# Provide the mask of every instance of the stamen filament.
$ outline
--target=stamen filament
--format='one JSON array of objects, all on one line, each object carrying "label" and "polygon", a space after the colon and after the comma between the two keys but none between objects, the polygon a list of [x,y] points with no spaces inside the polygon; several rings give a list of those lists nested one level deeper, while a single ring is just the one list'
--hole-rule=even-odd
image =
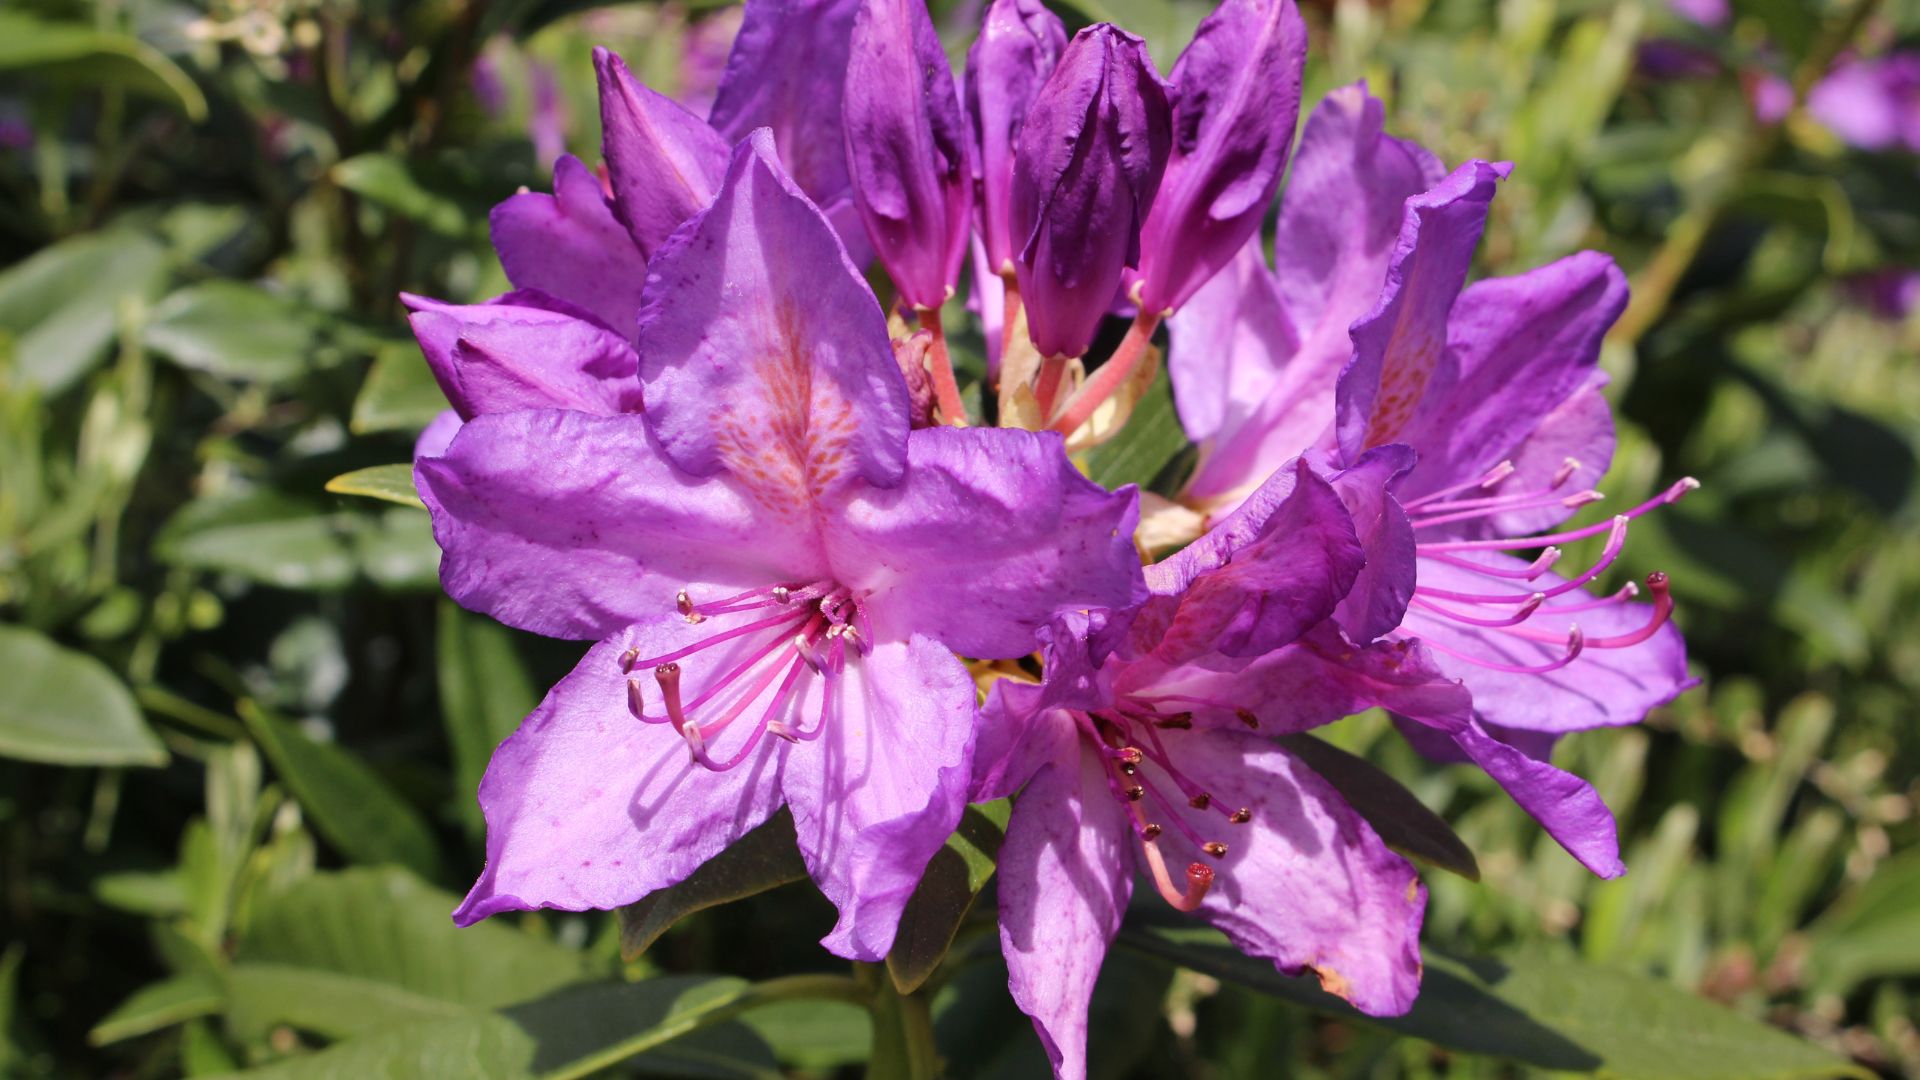
[{"label": "stamen filament", "polygon": [[1417,590],[1411,600],[1412,604],[1435,614],[1470,625],[1488,628],[1498,628],[1516,625],[1526,620],[1540,608],[1546,597],[1544,593],[1534,593],[1510,616],[1499,619],[1489,619],[1466,614],[1427,600]]},{"label": "stamen filament", "polygon": [[[1569,543],[1605,533],[1614,527],[1609,521],[1568,531],[1528,537],[1461,541],[1425,542],[1416,545],[1420,553],[1486,550],[1516,550],[1533,548],[1548,544]],[[1699,482],[1692,477],[1684,477],[1650,500],[1618,516],[1632,519],[1661,506],[1670,504],[1699,487]]]},{"label": "stamen filament", "polygon": [[636,660],[631,667],[656,667],[673,663],[718,644],[783,623],[789,623],[796,627],[807,618],[805,614],[795,612],[773,616],[726,631],[670,653],[642,661]]},{"label": "stamen filament", "polygon": [[1578,576],[1536,593],[1528,594],[1477,594],[1426,586],[1416,586],[1416,594],[1469,603],[1524,603],[1535,595],[1550,598],[1577,590],[1601,574],[1616,560],[1623,549],[1630,521],[1625,515],[1618,515],[1611,522],[1612,531],[1600,557],[1595,564]]},{"label": "stamen filament", "polygon": [[1424,551],[1420,553],[1422,558],[1429,558],[1458,568],[1470,570],[1489,576],[1533,581],[1555,564],[1564,552],[1558,547],[1548,547],[1533,562],[1523,569],[1498,568],[1450,555]]},{"label": "stamen filament", "polygon": [[1510,459],[1499,463],[1477,479],[1455,485],[1403,503],[1403,510],[1412,511],[1435,501],[1463,492],[1476,489],[1485,490],[1493,488],[1515,473],[1516,469]]},{"label": "stamen filament", "polygon": [[1479,658],[1436,642],[1428,638],[1421,638],[1422,643],[1430,649],[1448,656],[1489,669],[1514,674],[1546,674],[1564,667],[1573,662],[1584,649],[1585,641],[1582,632],[1575,626],[1570,628],[1566,653],[1554,661],[1539,665],[1513,665]]}]

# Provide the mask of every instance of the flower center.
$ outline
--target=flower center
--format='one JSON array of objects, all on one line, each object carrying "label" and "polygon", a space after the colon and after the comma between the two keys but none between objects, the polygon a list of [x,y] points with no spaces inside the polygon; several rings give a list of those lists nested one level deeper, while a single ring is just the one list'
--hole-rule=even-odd
[{"label": "flower center", "polygon": [[[804,584],[775,584],[710,601],[697,601],[684,588],[675,596],[678,609],[688,624],[701,624],[714,617],[763,611],[768,613],[662,655],[641,658],[638,649],[629,649],[618,660],[627,677],[628,708],[641,722],[670,724],[685,741],[693,760],[710,770],[726,771],[742,763],[769,733],[793,743],[818,738],[835,706],[839,682],[848,662],[850,644],[856,656],[872,651],[872,627],[859,597],[831,580]],[[803,680],[815,676],[824,680],[818,718],[810,728],[787,723],[785,716],[793,702],[804,699]],[[714,757],[709,748],[727,731],[744,722],[751,726],[735,752],[721,760]],[[734,643],[727,657],[745,655],[729,668],[719,661],[682,663],[727,643]],[[652,695],[645,680],[634,673],[651,671]]]},{"label": "flower center", "polygon": [[[1417,542],[1418,556],[1481,576],[1501,591],[1467,591],[1417,583],[1410,604],[1425,614],[1530,641],[1563,646],[1561,656],[1537,665],[1510,664],[1475,656],[1424,638],[1423,643],[1432,650],[1489,669],[1520,674],[1544,674],[1572,664],[1585,650],[1630,648],[1648,640],[1670,619],[1673,608],[1667,575],[1656,571],[1646,579],[1654,600],[1648,621],[1636,630],[1607,637],[1586,637],[1576,621],[1567,621],[1563,630],[1542,627],[1558,617],[1625,604],[1637,596],[1640,588],[1631,582],[1607,597],[1592,600],[1579,591],[1611,566],[1624,548],[1632,521],[1656,508],[1673,503],[1700,484],[1686,476],[1646,502],[1604,522],[1572,530],[1522,537]],[[1516,472],[1511,462],[1503,462],[1475,480],[1404,503],[1416,531],[1511,512],[1559,506],[1580,507],[1604,497],[1596,490],[1565,491],[1580,463],[1569,457],[1544,488],[1527,492],[1488,495]],[[1563,554],[1559,545],[1602,535],[1608,538],[1597,560],[1582,572],[1544,589],[1516,593],[1514,583],[1538,580]],[[1525,568],[1494,567],[1461,556],[1475,552],[1537,549],[1544,550]],[[1566,604],[1552,601],[1569,593],[1579,598]]]},{"label": "flower center", "polygon": [[1090,712],[1071,711],[1084,740],[1099,759],[1111,795],[1130,815],[1156,889],[1171,906],[1186,913],[1198,908],[1217,876],[1215,866],[1195,860],[1186,867],[1184,885],[1175,883],[1160,844],[1167,824],[1209,859],[1222,860],[1230,850],[1225,842],[1205,838],[1186,811],[1217,812],[1231,824],[1242,825],[1251,820],[1252,810],[1215,797],[1217,789],[1204,785],[1177,766],[1161,732],[1186,730],[1192,726],[1192,712],[1165,713],[1153,704],[1169,698],[1122,697],[1112,708]]}]

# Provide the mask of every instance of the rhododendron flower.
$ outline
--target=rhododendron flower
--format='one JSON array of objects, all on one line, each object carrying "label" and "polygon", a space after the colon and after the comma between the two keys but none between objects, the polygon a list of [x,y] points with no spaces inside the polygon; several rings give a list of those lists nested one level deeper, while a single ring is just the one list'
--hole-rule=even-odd
[{"label": "rhododendron flower", "polygon": [[1013,256],[1024,246],[1025,237],[1014,233],[1010,207],[1015,155],[1025,118],[1038,92],[1056,66],[1068,40],[1062,21],[1037,0],[994,0],[988,7],[979,34],[968,53],[966,76],[967,109],[975,140],[976,216],[986,269],[992,275],[1014,272]]},{"label": "rhododendron flower", "polygon": [[736,150],[715,202],[654,252],[637,339],[647,412],[611,416],[553,409],[479,414],[415,473],[443,552],[442,584],[461,604],[524,630],[599,641],[495,755],[479,793],[488,824],[488,866],[455,915],[463,925],[503,910],[614,908],[681,879],[785,804],[792,808],[802,855],[842,917],[824,944],[844,957],[882,958],[924,866],[955,826],[967,796],[975,707],[973,680],[953,654],[1010,658],[1032,650],[1036,631],[1061,608],[1125,605],[1140,586],[1132,492],[1108,493],[1078,475],[1053,436],[1005,430],[909,429],[909,398],[878,305],[820,212],[781,170],[765,130]]},{"label": "rhododendron flower", "polygon": [[[1421,714],[1466,717],[1466,694],[1453,684],[1397,670],[1411,650],[1390,644],[1355,650],[1326,622],[1355,582],[1365,554],[1342,497],[1368,501],[1362,491],[1342,492],[1300,462],[1283,470],[1237,515],[1172,559],[1147,569],[1152,598],[1134,609],[1063,617],[1050,632],[1043,685],[997,682],[985,710],[976,770],[979,798],[1019,790],[998,865],[1002,945],[1016,1002],[1032,1017],[1060,1077],[1084,1077],[1088,1005],[1105,952],[1118,928],[1138,873],[1170,904],[1214,923],[1242,950],[1291,973],[1312,969],[1325,987],[1370,1014],[1404,1013],[1417,992],[1421,968],[1417,939],[1426,897],[1413,869],[1316,773],[1269,737],[1306,730],[1389,701]],[[1335,481],[1349,488],[1379,487],[1380,475],[1358,474]]]}]

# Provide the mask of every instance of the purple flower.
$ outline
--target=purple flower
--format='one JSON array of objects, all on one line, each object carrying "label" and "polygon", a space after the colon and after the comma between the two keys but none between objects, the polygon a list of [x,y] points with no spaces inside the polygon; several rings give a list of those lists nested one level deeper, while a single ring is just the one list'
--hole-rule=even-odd
[{"label": "purple flower", "polygon": [[[1059,1077],[1084,1077],[1088,1003],[1105,952],[1117,930],[1138,873],[1172,906],[1216,924],[1243,951],[1290,973],[1313,970],[1325,988],[1374,1015],[1405,1013],[1417,992],[1421,968],[1417,939],[1426,897],[1415,873],[1323,779],[1269,737],[1307,730],[1379,703],[1464,720],[1467,696],[1458,687],[1417,671],[1418,648],[1389,644],[1356,650],[1325,623],[1354,581],[1365,556],[1340,490],[1299,462],[1283,470],[1235,517],[1171,560],[1147,569],[1151,599],[1130,611],[1063,617],[1049,633],[1044,684],[996,683],[984,713],[976,763],[977,798],[1019,790],[998,865],[1002,945],[1016,1002],[1032,1017]],[[1378,476],[1343,481],[1378,487]]]},{"label": "purple flower", "polygon": [[771,133],[759,131],[736,151],[715,202],[655,252],[637,339],[645,415],[539,410],[479,415],[416,473],[443,553],[442,584],[459,603],[534,633],[599,641],[495,755],[479,793],[489,823],[487,868],[454,916],[463,925],[504,910],[613,908],[678,881],[784,804],[792,807],[802,854],[842,917],[824,944],[843,956],[874,961],[888,952],[903,905],[963,809],[969,781],[976,691],[954,651],[985,658],[1023,655],[1058,608],[1124,605],[1139,588],[1132,491],[1111,495],[1078,475],[1053,436],[1004,430],[910,429],[909,399],[879,307],[820,212],[778,167]]},{"label": "purple flower", "polygon": [[1169,75],[1175,88],[1172,153],[1141,237],[1140,302],[1148,311],[1173,311],[1181,306],[1255,235],[1282,181],[1298,118],[1307,39],[1306,28],[1292,0],[1228,0],[1204,19]]},{"label": "purple flower", "polygon": [[[1590,786],[1539,761],[1564,732],[1635,722],[1691,685],[1664,576],[1649,579],[1653,605],[1631,603],[1637,587],[1596,599],[1583,590],[1619,557],[1632,520],[1692,488],[1687,479],[1605,523],[1539,535],[1600,496],[1589,489],[1610,463],[1614,434],[1597,361],[1601,340],[1626,303],[1625,279],[1605,256],[1585,252],[1523,275],[1464,285],[1491,199],[1506,166],[1473,161],[1421,192],[1436,163],[1423,150],[1379,135],[1379,107],[1356,88],[1332,95],[1309,122],[1275,245],[1281,269],[1270,277],[1252,245],[1173,321],[1172,371],[1182,419],[1203,443],[1203,462],[1187,497],[1216,514],[1237,505],[1262,467],[1310,449],[1337,469],[1381,473],[1381,498],[1351,509],[1369,557],[1360,581],[1334,620],[1353,642],[1418,641],[1438,678],[1460,681],[1472,694],[1472,720],[1401,713],[1424,749],[1439,744],[1482,765],[1587,866],[1608,877],[1621,871],[1613,822]],[[1591,537],[1608,538],[1598,560],[1564,578],[1552,572],[1563,545]],[[1505,553],[1540,551],[1530,562]]]},{"label": "purple flower", "polygon": [[854,204],[843,133],[842,105],[854,22],[863,0],[749,0],[708,120],[730,145],[759,127],[771,128],[783,165],[805,193],[826,212],[857,265],[872,257]]},{"label": "purple flower", "polygon": [[570,116],[551,65],[529,57],[527,64],[532,99],[528,130],[538,160],[545,165],[555,162],[564,151],[570,123]]},{"label": "purple flower", "polygon": [[855,20],[843,101],[847,161],[854,201],[872,244],[904,300],[921,310],[940,308],[957,280],[968,240],[971,178],[966,129],[947,58],[922,0],[865,0]]},{"label": "purple flower", "polygon": [[1920,52],[1900,52],[1869,59],[1843,58],[1810,90],[1807,101],[1808,111],[1849,145],[1868,151],[1904,150],[1920,154]]},{"label": "purple flower", "polygon": [[586,312],[624,336],[630,336],[646,274],[645,253],[615,210],[614,199],[592,171],[571,155],[563,155],[555,162],[553,194],[526,192],[509,197],[494,208],[490,216],[492,241],[507,276],[517,290],[541,292]]},{"label": "purple flower", "polygon": [[[728,160],[728,141],[680,105],[636,81],[619,56],[598,47],[592,52],[599,83],[604,152],[614,198],[614,212],[625,222],[639,250],[649,258],[679,225],[707,207],[716,193]],[[628,308],[622,328],[630,328],[638,305]]]},{"label": "purple flower", "polygon": [[1894,321],[1905,320],[1920,304],[1920,268],[1893,266],[1850,276],[1841,282],[1844,290],[1854,301],[1880,317]]},{"label": "purple flower", "polygon": [[408,318],[434,376],[458,417],[464,421],[481,414],[557,407],[601,415],[641,411],[642,397],[637,377],[638,358],[631,344],[587,313],[535,291],[509,293],[478,305],[454,305],[410,295],[402,297],[414,313]]},{"label": "purple flower", "polygon": [[1013,232],[1021,245],[1014,262],[1033,342],[1044,357],[1076,357],[1087,351],[1098,324],[1112,305],[1126,267],[1138,265],[1140,228],[1165,168],[1171,137],[1167,88],[1158,75],[1142,40],[1108,24],[1096,24],[1081,31],[1068,45],[1055,71],[1040,88],[1025,118],[1016,157],[1010,206]]},{"label": "purple flower", "polygon": [[978,36],[968,53],[966,84],[968,113],[975,139],[975,170],[978,181],[977,222],[987,268],[994,274],[1012,272],[1014,255],[1025,244],[1012,227],[1010,204],[1016,150],[1025,116],[1040,88],[1054,70],[1068,41],[1062,21],[1037,0],[992,0]]}]

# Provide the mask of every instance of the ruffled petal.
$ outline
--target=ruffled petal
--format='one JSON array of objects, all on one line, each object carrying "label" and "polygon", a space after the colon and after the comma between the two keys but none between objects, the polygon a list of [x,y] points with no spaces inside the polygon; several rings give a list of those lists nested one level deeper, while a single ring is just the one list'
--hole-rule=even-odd
[{"label": "ruffled petal", "polygon": [[1009,987],[1018,1006],[1030,1016],[1060,1080],[1083,1080],[1086,1074],[1089,1005],[1103,958],[1117,931],[1131,895],[1133,827],[1125,811],[1109,794],[1097,763],[1077,750],[1075,737],[1069,731],[1062,751],[1036,775],[1017,800],[997,862],[1001,946],[1009,969]]},{"label": "ruffled petal", "polygon": [[685,743],[668,725],[642,723],[627,710],[627,681],[618,659],[628,647],[654,654],[669,650],[697,631],[674,614],[622,631],[595,647],[495,752],[478,794],[488,824],[486,869],[453,916],[463,926],[501,911],[613,909],[677,882],[770,816],[780,805],[779,773],[782,750],[774,749],[765,759],[725,772],[713,772],[691,761]]},{"label": "ruffled petal", "polygon": [[[1286,364],[1298,347],[1297,335],[1287,316],[1275,280],[1266,262],[1261,238],[1255,234],[1211,281],[1200,288],[1168,321],[1170,340],[1168,371],[1181,424],[1189,437],[1199,443],[1237,431],[1260,407],[1281,377]],[[1200,469],[1230,472],[1237,487],[1245,470],[1245,462],[1214,462],[1211,452]],[[1210,492],[1216,486],[1197,476],[1190,487],[1197,492]]]},{"label": "ruffled petal", "polygon": [[495,207],[490,216],[492,241],[509,279],[518,288],[539,290],[584,309],[623,336],[631,336],[647,274],[646,259],[615,215],[598,178],[577,159],[564,155],[555,162],[554,194],[524,193],[510,197]]},{"label": "ruffled petal", "polygon": [[680,224],[706,208],[718,191],[728,163],[728,141],[703,121],[672,100],[635,81],[622,58],[603,48],[594,48],[593,57],[598,82],[603,134],[602,144],[614,199],[612,211],[626,226],[637,248],[650,257]]},{"label": "ruffled petal", "polygon": [[1416,584],[1416,536],[1407,514],[1395,496],[1399,481],[1415,466],[1415,455],[1406,447],[1395,444],[1368,450],[1359,461],[1332,477],[1332,484],[1346,507],[1367,560],[1333,618],[1351,640],[1364,645],[1381,638],[1401,623]]},{"label": "ruffled petal", "polygon": [[639,334],[640,370],[649,405],[648,419],[665,452],[683,469],[702,477],[724,470],[776,514],[795,522],[812,519],[816,499],[859,479],[884,487],[898,484],[907,460],[908,396],[880,306],[835,240],[828,223],[778,166],[769,133],[762,129],[737,148],[724,184],[712,207],[685,225],[655,256]]},{"label": "ruffled petal", "polygon": [[1108,493],[1071,466],[1058,435],[1006,429],[928,428],[911,433],[906,483],[894,489],[856,489],[824,533],[839,580],[853,588],[871,590],[875,621],[939,640],[957,652],[979,658],[1016,657],[1034,650],[1036,632],[1063,608],[1125,607],[1139,599],[1141,575],[1131,538],[1138,514],[1134,488]]},{"label": "ruffled petal", "polygon": [[[793,810],[799,847],[818,886],[840,910],[839,922],[821,944],[837,955],[860,961],[881,961],[892,945],[900,916],[929,861],[956,827],[967,800],[974,733],[975,688],[967,669],[942,645],[919,636],[907,641],[882,641],[870,654],[848,663],[817,741],[791,748],[783,781],[786,797]],[[800,704],[799,723],[813,723],[815,690]]]},{"label": "ruffled petal", "polygon": [[694,583],[736,589],[816,580],[826,568],[811,531],[793,531],[776,522],[737,484],[725,477],[701,479],[674,469],[648,434],[641,416],[596,417],[571,411],[525,411],[483,415],[466,424],[442,456],[416,462],[416,483],[433,516],[435,537],[442,549],[441,578],[447,593],[463,605],[520,628],[554,637],[593,639],[674,608],[677,591]]}]

